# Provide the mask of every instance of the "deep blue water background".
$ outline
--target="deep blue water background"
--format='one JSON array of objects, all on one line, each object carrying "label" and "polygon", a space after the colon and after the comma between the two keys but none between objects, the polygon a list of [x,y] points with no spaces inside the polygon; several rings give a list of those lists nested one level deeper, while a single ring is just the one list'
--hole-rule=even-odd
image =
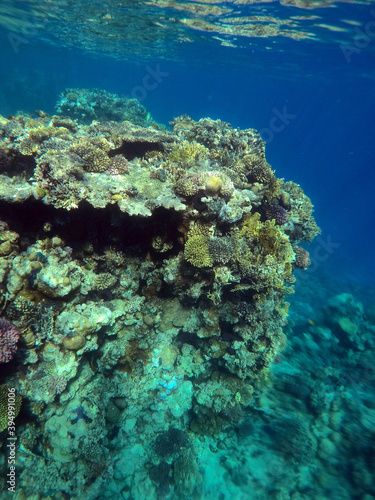
[{"label": "deep blue water background", "polygon": [[[311,247],[314,265],[310,272],[318,271],[345,280],[372,283],[375,277],[373,259],[375,241],[374,222],[375,156],[374,117],[375,113],[374,70],[375,37],[358,53],[353,54],[349,64],[338,43],[322,45],[316,42],[281,40],[275,53],[265,49],[265,44],[258,40],[255,48],[239,49],[193,45],[181,49],[181,62],[173,62],[153,57],[139,64],[92,56],[77,50],[58,48],[33,39],[28,43],[20,44],[16,52],[9,41],[7,31],[0,33],[0,113],[6,116],[21,111],[33,112],[38,108],[52,113],[60,92],[68,87],[96,87],[125,96],[141,95],[139,89],[150,68],[162,70],[163,74],[155,88],[142,94],[142,103],[157,121],[167,123],[175,116],[186,113],[196,119],[207,116],[229,122],[235,127],[259,129],[267,141],[267,158],[278,176],[299,183],[315,205],[315,216],[323,234]],[[284,111],[293,116],[284,125],[274,117]],[[359,12],[364,24],[370,15],[367,6]],[[270,135],[269,129],[273,119],[279,130]],[[206,57],[207,65],[195,61],[197,55]],[[342,6],[342,16],[350,7]],[[230,62],[234,55],[235,50],[236,61]]]}]

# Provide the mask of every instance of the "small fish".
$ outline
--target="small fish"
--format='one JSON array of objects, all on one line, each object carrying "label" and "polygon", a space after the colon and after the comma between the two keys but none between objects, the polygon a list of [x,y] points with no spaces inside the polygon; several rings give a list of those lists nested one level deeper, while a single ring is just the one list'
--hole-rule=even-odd
[{"label": "small fish", "polygon": [[316,325],[314,321],[310,319],[308,319],[308,323],[313,326],[315,326]]}]

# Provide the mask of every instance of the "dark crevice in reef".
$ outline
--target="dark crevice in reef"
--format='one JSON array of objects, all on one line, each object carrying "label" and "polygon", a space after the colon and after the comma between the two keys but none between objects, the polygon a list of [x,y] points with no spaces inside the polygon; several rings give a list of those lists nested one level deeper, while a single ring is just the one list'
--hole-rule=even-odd
[{"label": "dark crevice in reef", "polygon": [[7,155],[4,149],[0,148],[0,168],[1,174],[9,177],[13,177],[16,175],[20,175],[24,177],[24,178],[28,178],[32,176],[36,165],[35,158],[32,156],[25,156],[18,152],[14,152],[11,154]]},{"label": "dark crevice in reef", "polygon": [[181,349],[184,344],[187,344],[192,346],[195,348],[199,348],[200,344],[200,339],[195,334],[181,330],[180,330],[176,337],[175,342],[178,348]]},{"label": "dark crevice in reef", "polygon": [[[11,229],[22,235],[26,246],[37,240],[57,235],[64,240],[65,244],[78,251],[85,242],[90,241],[94,246],[96,251],[100,251],[109,245],[129,254],[140,255],[150,252],[153,258],[161,260],[181,251],[181,245],[178,241],[179,234],[177,229],[182,221],[182,216],[173,210],[156,209],[151,217],[131,216],[121,213],[117,206],[109,207],[102,209],[94,208],[83,201],[78,210],[68,212],[62,209],[56,209],[34,200],[29,200],[21,204],[11,204],[0,201],[0,219],[8,223]],[[157,236],[162,236],[166,240],[173,243],[173,247],[167,252],[161,254],[153,251],[152,240]]]},{"label": "dark crevice in reef", "polygon": [[113,157],[122,154],[129,162],[135,158],[141,158],[149,151],[158,151],[163,152],[164,148],[162,144],[158,142],[144,141],[140,141],[136,142],[132,141],[124,141],[120,147],[110,151],[108,154],[109,157]]}]

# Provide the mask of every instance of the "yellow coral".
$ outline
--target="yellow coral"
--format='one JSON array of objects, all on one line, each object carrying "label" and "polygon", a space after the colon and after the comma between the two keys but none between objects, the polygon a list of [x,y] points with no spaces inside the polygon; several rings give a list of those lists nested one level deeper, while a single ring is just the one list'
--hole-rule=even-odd
[{"label": "yellow coral", "polygon": [[111,146],[109,142],[102,136],[97,136],[99,137],[94,137],[91,141],[92,145],[102,150],[107,153],[111,150]]},{"label": "yellow coral", "polygon": [[283,233],[279,226],[275,225],[275,221],[260,222],[260,217],[259,213],[254,213],[246,217],[239,232],[237,233],[238,247],[236,257],[242,276],[251,280],[252,286],[255,290],[267,292],[272,289],[282,290],[285,293],[292,292],[291,288],[285,286],[286,281],[292,272],[292,263],[295,257],[294,252],[288,237]]},{"label": "yellow coral", "polygon": [[261,227],[260,219],[260,215],[257,211],[253,214],[249,214],[244,220],[241,225],[241,229],[239,233],[239,238],[243,237],[252,239],[254,236],[258,235],[259,227]]},{"label": "yellow coral", "polygon": [[174,145],[173,144],[171,153],[169,155],[168,159],[173,162],[178,163],[182,163],[187,168],[191,167],[196,161],[200,160],[209,159],[209,150],[204,146],[200,144],[195,141],[186,141],[186,140]]},{"label": "yellow coral", "polygon": [[272,177],[268,184],[266,191],[264,191],[264,200],[269,203],[272,203],[273,200],[277,200],[281,195],[281,180],[276,178],[277,177]]},{"label": "yellow coral", "polygon": [[234,189],[233,183],[229,177],[225,174],[221,172],[217,171],[213,171],[209,172],[205,172],[200,175],[200,182],[205,188],[207,194],[215,195],[219,193],[224,196],[232,196]]},{"label": "yellow coral", "polygon": [[194,235],[188,238],[186,242],[184,251],[185,259],[194,266],[199,268],[206,267],[212,267],[213,263],[212,257],[209,253],[208,240],[206,236],[197,234],[199,235]]},{"label": "yellow coral", "polygon": [[283,260],[283,261],[287,261],[290,256],[290,263],[294,258],[294,253],[288,237],[283,233],[278,225],[277,226],[274,219],[265,221],[258,229],[258,236],[261,243],[267,253],[277,256]]},{"label": "yellow coral", "polygon": [[213,234],[213,226],[211,226],[206,224],[202,224],[198,222],[194,223],[194,221],[190,226],[189,230],[188,235],[189,238],[193,236],[200,235],[207,237],[207,238]]},{"label": "yellow coral", "polygon": [[212,176],[207,179],[205,187],[207,192],[211,194],[215,194],[219,193],[223,185],[223,182],[221,178],[217,176]]},{"label": "yellow coral", "polygon": [[48,126],[46,127],[42,125],[32,128],[29,132],[29,136],[31,140],[37,143],[40,143],[49,138],[55,135],[56,135],[56,129],[52,126]]},{"label": "yellow coral", "polygon": [[85,162],[84,167],[85,170],[93,172],[102,172],[109,168],[110,164],[110,159],[106,153],[100,149],[96,148],[88,153],[83,158]]},{"label": "yellow coral", "polygon": [[256,212],[246,217],[242,224],[239,234],[239,238],[243,236],[249,239],[258,239],[267,254],[275,256],[284,263],[293,261],[295,257],[293,249],[288,238],[282,231],[279,226],[275,224],[275,220],[268,220],[263,223],[260,222],[260,214]]}]

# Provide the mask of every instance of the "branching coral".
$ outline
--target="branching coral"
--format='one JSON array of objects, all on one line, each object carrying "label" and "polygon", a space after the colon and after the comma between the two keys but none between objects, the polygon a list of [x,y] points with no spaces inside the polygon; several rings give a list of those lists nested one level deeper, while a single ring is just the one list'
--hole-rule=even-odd
[{"label": "branching coral", "polygon": [[212,257],[209,252],[209,248],[208,241],[207,237],[203,235],[193,235],[188,237],[184,250],[185,259],[194,266],[199,268],[206,267],[212,267],[213,263]]}]

